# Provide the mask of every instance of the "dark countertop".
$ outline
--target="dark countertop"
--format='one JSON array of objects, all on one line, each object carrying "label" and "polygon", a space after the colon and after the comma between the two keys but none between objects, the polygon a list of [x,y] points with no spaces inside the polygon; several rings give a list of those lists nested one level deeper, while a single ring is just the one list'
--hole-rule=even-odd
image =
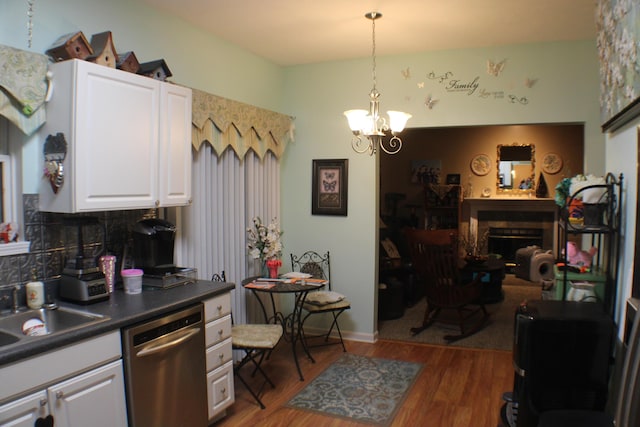
[{"label": "dark countertop", "polygon": [[198,281],[197,282],[162,290],[148,289],[144,288],[142,293],[135,295],[125,294],[122,289],[116,289],[108,300],[86,305],[75,304],[60,301],[58,305],[78,310],[108,316],[109,319],[77,329],[38,337],[24,337],[16,343],[0,347],[0,366],[42,353],[108,332],[120,329],[171,312],[229,291],[235,288],[234,283],[222,282]]}]

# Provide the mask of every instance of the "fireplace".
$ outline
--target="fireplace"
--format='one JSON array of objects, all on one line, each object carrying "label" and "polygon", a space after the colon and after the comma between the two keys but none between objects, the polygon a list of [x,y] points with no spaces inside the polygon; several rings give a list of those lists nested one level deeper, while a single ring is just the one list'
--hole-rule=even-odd
[{"label": "fireplace", "polygon": [[[557,237],[557,207],[552,199],[483,198],[481,199],[467,199],[463,202],[467,204],[469,215],[469,230],[470,240],[478,242],[480,247],[484,247],[485,253],[496,253],[502,255],[507,265],[515,263],[515,254],[518,249],[533,245],[538,246],[545,250],[552,250],[555,254]],[[477,240],[485,238],[485,243]]]},{"label": "fireplace", "polygon": [[502,227],[489,227],[488,238],[488,253],[497,254],[502,255],[506,265],[515,264],[516,256],[516,251],[521,248],[536,245],[534,246],[544,247],[544,228],[538,228]]}]

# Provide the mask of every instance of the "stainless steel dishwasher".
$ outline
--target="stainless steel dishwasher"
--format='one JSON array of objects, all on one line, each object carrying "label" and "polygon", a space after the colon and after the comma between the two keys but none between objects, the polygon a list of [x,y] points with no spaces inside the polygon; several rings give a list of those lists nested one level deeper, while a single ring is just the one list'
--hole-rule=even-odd
[{"label": "stainless steel dishwasher", "polygon": [[124,329],[123,336],[125,359],[125,372],[129,425],[137,427],[195,427],[207,425],[207,398],[203,304],[194,306],[139,325]]}]

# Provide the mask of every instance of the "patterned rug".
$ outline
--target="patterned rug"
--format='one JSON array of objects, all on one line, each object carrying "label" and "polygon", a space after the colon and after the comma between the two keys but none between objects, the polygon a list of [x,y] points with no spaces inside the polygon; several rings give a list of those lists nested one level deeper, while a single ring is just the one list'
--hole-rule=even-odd
[{"label": "patterned rug", "polygon": [[372,424],[386,426],[390,424],[409,390],[422,369],[423,364],[353,355],[347,353],[331,365],[288,402],[286,406]]}]

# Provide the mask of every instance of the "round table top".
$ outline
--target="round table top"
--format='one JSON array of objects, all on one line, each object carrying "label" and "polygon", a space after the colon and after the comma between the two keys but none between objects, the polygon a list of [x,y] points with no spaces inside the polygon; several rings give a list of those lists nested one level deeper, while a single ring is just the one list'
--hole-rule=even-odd
[{"label": "round table top", "polygon": [[462,260],[460,269],[464,270],[478,272],[482,271],[487,272],[499,270],[504,269],[505,265],[504,261],[500,258],[489,257],[486,261],[479,263],[468,263]]},{"label": "round table top", "polygon": [[303,284],[300,282],[294,282],[290,283],[282,281],[275,281],[273,287],[256,287],[246,286],[253,282],[244,285],[245,287],[254,291],[264,292],[281,293],[288,293],[305,292],[314,290],[319,289],[326,285],[319,283],[309,283]]}]

